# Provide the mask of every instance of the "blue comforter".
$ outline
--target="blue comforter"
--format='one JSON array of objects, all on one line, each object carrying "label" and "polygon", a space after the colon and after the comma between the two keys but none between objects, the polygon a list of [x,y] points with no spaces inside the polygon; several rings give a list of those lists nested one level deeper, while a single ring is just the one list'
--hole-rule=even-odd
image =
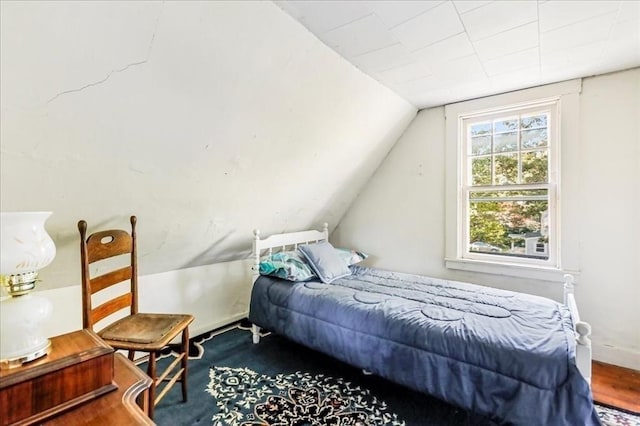
[{"label": "blue comforter", "polygon": [[249,318],[253,323],[358,367],[419,391],[425,392],[464,408],[496,418],[505,423],[528,425],[585,425],[600,424],[594,409],[588,384],[578,371],[575,361],[575,340],[570,313],[566,307],[549,299],[464,283],[362,267],[352,266],[353,274],[328,284],[313,281],[294,283],[270,277],[259,277],[253,288]]}]

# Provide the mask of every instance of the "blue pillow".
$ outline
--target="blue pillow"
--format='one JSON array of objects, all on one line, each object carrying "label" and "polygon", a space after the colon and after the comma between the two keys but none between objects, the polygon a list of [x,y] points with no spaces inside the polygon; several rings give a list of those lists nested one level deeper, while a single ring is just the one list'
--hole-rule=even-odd
[{"label": "blue pillow", "polygon": [[345,261],[348,266],[358,263],[366,259],[368,255],[362,252],[344,248],[335,248],[341,258]]},{"label": "blue pillow", "polygon": [[268,275],[291,281],[306,281],[317,277],[304,258],[298,252],[292,251],[275,253],[262,259],[259,265],[259,273],[262,275]]},{"label": "blue pillow", "polygon": [[330,283],[336,279],[351,275],[351,271],[337,251],[329,242],[324,241],[319,243],[299,246],[298,249],[308,261],[316,275],[325,283]]}]

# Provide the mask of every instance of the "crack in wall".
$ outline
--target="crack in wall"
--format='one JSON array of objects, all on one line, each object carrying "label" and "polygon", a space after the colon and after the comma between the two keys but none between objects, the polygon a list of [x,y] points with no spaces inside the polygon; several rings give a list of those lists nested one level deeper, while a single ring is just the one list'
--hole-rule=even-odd
[{"label": "crack in wall", "polygon": [[118,73],[125,71],[131,67],[143,64],[147,62],[147,60],[142,61],[129,64],[123,68],[117,70],[113,70],[103,79],[99,81],[88,84],[79,88],[69,90],[61,92],[57,94],[46,102],[46,104],[49,104],[61,96],[71,93],[78,92],[82,91],[90,87],[96,86],[101,84],[107,81],[113,74]]},{"label": "crack in wall", "polygon": [[104,83],[110,79],[112,75],[123,72],[132,67],[138,66],[147,63],[150,58],[159,22],[164,6],[164,1],[163,1],[157,17],[151,39],[147,50],[147,54],[145,59],[141,61],[131,63],[119,69],[112,70],[107,74],[105,78],[95,82],[89,83],[81,87],[60,92],[45,102],[47,105],[54,101],[60,97],[67,94],[80,92],[88,88],[96,86]]}]

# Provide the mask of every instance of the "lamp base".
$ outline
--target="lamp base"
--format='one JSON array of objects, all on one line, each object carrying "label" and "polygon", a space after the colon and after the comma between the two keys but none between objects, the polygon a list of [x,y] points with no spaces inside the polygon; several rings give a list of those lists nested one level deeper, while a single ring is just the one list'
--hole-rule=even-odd
[{"label": "lamp base", "polygon": [[9,297],[0,301],[0,370],[18,367],[27,362],[32,361],[46,355],[50,349],[50,342],[42,329],[52,310],[52,305],[50,301],[36,293],[30,293],[25,295]]},{"label": "lamp base", "polygon": [[47,339],[43,346],[39,348],[37,348],[32,352],[27,354],[21,355],[18,357],[10,359],[4,359],[0,360],[0,370],[10,369],[19,367],[26,363],[33,361],[49,354],[51,350],[51,343],[49,339]]}]

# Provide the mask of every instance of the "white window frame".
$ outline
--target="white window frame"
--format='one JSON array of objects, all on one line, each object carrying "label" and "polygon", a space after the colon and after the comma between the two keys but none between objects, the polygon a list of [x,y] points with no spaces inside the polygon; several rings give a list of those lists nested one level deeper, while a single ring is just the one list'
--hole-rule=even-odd
[{"label": "white window frame", "polygon": [[[564,82],[449,105],[445,106],[446,134],[446,196],[445,203],[446,219],[445,264],[447,268],[474,272],[530,278],[548,281],[562,282],[564,272],[579,276],[579,231],[575,220],[569,220],[571,214],[579,214],[579,206],[571,195],[572,191],[580,191],[576,179],[560,180],[566,175],[571,177],[579,174],[578,149],[579,95],[581,88],[581,80],[571,80]],[[511,258],[481,253],[470,253],[466,226],[465,195],[462,184],[466,171],[462,161],[464,145],[463,119],[480,115],[502,114],[506,111],[543,105],[556,101],[555,124],[551,130],[555,132],[555,138],[551,145],[549,154],[554,163],[550,165],[549,174],[554,173],[553,193],[549,193],[550,201],[555,203],[555,215],[550,220],[555,236],[554,246],[549,248],[550,253],[549,260],[537,259]]]},{"label": "white window frame", "polygon": [[[514,105],[487,111],[479,111],[459,116],[459,140],[460,148],[458,154],[459,159],[460,187],[458,204],[459,214],[461,221],[460,240],[458,244],[458,258],[521,265],[539,265],[545,267],[557,268],[559,264],[558,247],[560,232],[557,222],[557,215],[560,205],[558,186],[560,175],[557,158],[559,142],[559,96],[522,105]],[[515,115],[519,115],[541,111],[548,112],[549,116],[548,127],[548,176],[547,183],[541,184],[518,185],[517,187],[494,185],[487,185],[497,189],[502,188],[506,190],[525,189],[546,189],[548,193],[548,219],[550,242],[548,249],[548,259],[537,259],[521,257],[509,257],[487,253],[472,252],[468,250],[471,242],[469,236],[469,205],[468,200],[469,192],[473,191],[475,187],[470,184],[469,167],[469,147],[470,139],[466,131],[469,124]]]}]

